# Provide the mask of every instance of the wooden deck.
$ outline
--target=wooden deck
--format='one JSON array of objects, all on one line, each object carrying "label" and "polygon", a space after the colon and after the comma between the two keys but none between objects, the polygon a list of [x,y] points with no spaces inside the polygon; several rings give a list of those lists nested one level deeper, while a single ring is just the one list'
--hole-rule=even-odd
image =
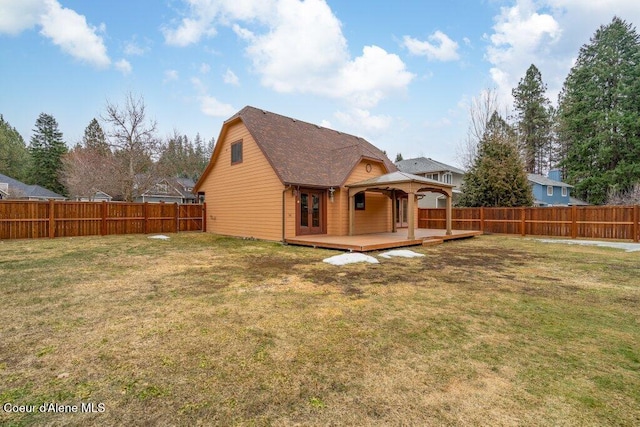
[{"label": "wooden deck", "polygon": [[423,245],[433,245],[442,243],[447,240],[466,238],[473,237],[482,234],[482,231],[453,230],[453,234],[449,236],[445,235],[445,230],[431,229],[415,229],[415,240],[407,240],[407,233],[406,229],[401,229],[395,233],[379,233],[349,236],[316,235],[302,236],[298,236],[286,239],[286,243],[296,245],[308,246],[320,248],[333,249],[363,252],[401,247]]}]

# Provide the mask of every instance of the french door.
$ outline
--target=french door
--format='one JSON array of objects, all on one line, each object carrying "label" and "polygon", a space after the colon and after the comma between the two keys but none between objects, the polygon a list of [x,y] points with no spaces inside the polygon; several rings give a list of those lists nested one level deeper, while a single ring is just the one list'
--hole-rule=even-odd
[{"label": "french door", "polygon": [[326,233],[325,220],[325,192],[320,190],[309,190],[301,189],[299,192],[297,207],[297,235],[318,234],[322,234]]},{"label": "french door", "polygon": [[404,228],[408,227],[408,221],[407,217],[408,209],[408,198],[404,197],[399,197],[395,199],[396,207],[396,217],[395,219],[397,228]]}]

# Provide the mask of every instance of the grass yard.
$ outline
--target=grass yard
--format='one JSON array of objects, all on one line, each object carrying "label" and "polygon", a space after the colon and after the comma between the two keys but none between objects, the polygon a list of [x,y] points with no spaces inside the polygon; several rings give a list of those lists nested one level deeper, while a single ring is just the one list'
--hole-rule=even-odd
[{"label": "grass yard", "polygon": [[[380,260],[380,265],[363,264],[335,267],[320,261],[338,252],[186,233],[161,242],[140,235],[46,240],[0,241],[0,424],[5,425],[487,425],[640,425],[640,254],[604,248],[547,244],[512,237],[488,236],[417,249],[425,258]],[[42,403],[72,406],[78,405],[78,413],[38,412]],[[35,406],[35,413],[6,412],[22,405]]]}]

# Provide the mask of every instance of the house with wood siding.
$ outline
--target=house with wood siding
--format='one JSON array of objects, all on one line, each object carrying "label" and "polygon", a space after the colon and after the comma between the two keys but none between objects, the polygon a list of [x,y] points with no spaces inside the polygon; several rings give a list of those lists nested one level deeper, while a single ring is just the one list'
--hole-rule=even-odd
[{"label": "house with wood siding", "polygon": [[408,174],[396,175],[390,180],[376,182],[375,178],[395,173],[401,174],[383,152],[362,138],[252,107],[247,106],[224,122],[209,164],[194,188],[194,192],[204,197],[206,205],[206,231],[225,235],[284,241],[288,238],[313,234],[342,236],[396,231],[398,213],[396,209],[403,197],[411,198],[412,225],[417,224],[417,205],[413,188],[423,186],[450,196],[452,186]]}]

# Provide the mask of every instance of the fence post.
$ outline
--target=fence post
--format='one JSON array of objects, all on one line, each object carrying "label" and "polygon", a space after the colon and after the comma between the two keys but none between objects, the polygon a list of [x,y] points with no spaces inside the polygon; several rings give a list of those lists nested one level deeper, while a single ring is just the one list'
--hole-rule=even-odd
[{"label": "fence post", "polygon": [[485,226],[484,218],[485,216],[484,211],[484,207],[481,207],[480,210],[480,231],[484,232]]},{"label": "fence post", "polygon": [[175,203],[175,210],[174,214],[175,222],[174,220],[175,227],[175,231],[176,233],[179,232],[179,204],[177,203]]},{"label": "fence post", "polygon": [[148,223],[149,219],[148,212],[148,202],[144,202],[143,205],[143,214],[144,218],[143,223],[143,234],[148,234]]},{"label": "fence post", "polygon": [[[206,203],[205,201],[202,205],[202,216],[201,227],[203,232],[206,232]],[[395,222],[395,219],[394,220]]]},{"label": "fence post", "polygon": [[638,205],[634,205],[633,212],[634,221],[633,224],[633,236],[634,242],[638,242],[639,241],[639,237],[640,219],[640,206]]},{"label": "fence post", "polygon": [[571,211],[571,238],[576,240],[577,236],[577,206],[573,205]]},{"label": "fence post", "polygon": [[108,208],[106,199],[102,201],[101,224],[101,235],[103,236],[107,234],[107,212]]},{"label": "fence post", "polygon": [[523,207],[521,207],[521,234],[523,238],[526,234],[526,217],[525,208]]},{"label": "fence post", "polygon": [[49,199],[49,223],[48,232],[49,238],[54,238],[55,236],[55,208],[54,201],[53,199]]}]

